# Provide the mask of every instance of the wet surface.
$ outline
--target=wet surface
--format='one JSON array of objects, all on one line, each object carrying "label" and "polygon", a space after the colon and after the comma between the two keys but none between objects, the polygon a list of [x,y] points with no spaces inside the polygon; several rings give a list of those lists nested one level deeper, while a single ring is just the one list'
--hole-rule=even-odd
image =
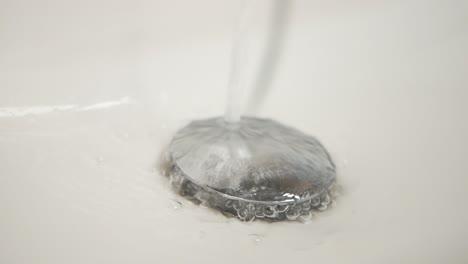
[{"label": "wet surface", "polygon": [[[459,1],[396,1],[345,3],[294,1],[285,51],[269,94],[259,114],[291,125],[308,134],[317,135],[334,158],[343,192],[334,208],[314,216],[308,224],[289,222],[268,223],[263,221],[245,223],[182,199],[173,191],[167,179],[156,170],[156,162],[177,130],[194,120],[220,115],[223,111],[230,45],[235,1],[186,1],[183,5],[166,1],[113,2],[95,1],[65,2],[3,1],[0,49],[0,108],[22,109],[40,106],[88,106],[129,98],[132,103],[86,111],[54,111],[42,114],[0,118],[0,263],[220,263],[239,263],[239,259],[254,263],[285,263],[311,261],[322,263],[467,263],[468,217],[466,210],[467,162],[467,78],[466,69],[468,38],[466,5]],[[174,208],[174,200],[181,202],[183,207]]]}]

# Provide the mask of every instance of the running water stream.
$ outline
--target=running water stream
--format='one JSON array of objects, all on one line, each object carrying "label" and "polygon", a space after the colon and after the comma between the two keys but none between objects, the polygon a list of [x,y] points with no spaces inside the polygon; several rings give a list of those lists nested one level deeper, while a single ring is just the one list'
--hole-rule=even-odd
[{"label": "running water stream", "polygon": [[249,28],[252,24],[252,17],[255,5],[253,0],[244,0],[241,7],[241,11],[236,25],[236,29],[234,33],[231,57],[231,69],[228,86],[226,111],[225,114],[225,120],[229,122],[239,122],[244,109],[249,90],[247,74],[248,64],[249,53],[249,46],[251,39],[251,35],[249,35]]},{"label": "running water stream", "polygon": [[[275,220],[295,220],[308,221],[314,211],[327,209],[333,202],[332,186],[335,180],[336,168],[328,152],[317,139],[291,127],[286,126],[274,120],[242,116],[246,104],[248,95],[253,94],[255,76],[263,65],[256,63],[262,60],[253,58],[263,52],[253,52],[264,34],[268,26],[262,27],[259,34],[252,34],[251,27],[254,14],[261,10],[249,0],[244,2],[233,44],[231,77],[229,81],[227,110],[224,118],[214,118],[194,121],[177,132],[169,147],[167,170],[172,184],[180,194],[198,202],[239,218],[243,221],[252,221],[256,219]],[[270,6],[262,11],[274,11],[273,5],[277,3],[272,1]]]}]

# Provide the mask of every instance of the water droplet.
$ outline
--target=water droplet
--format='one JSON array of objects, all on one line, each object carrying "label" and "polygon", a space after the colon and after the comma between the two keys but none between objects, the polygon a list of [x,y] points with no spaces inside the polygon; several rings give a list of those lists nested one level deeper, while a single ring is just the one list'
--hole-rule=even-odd
[{"label": "water droplet", "polygon": [[311,200],[311,206],[312,206],[314,207],[319,205],[320,203],[320,197],[316,196],[318,197],[316,197],[312,199]]},{"label": "water droplet", "polygon": [[99,166],[103,165],[104,161],[104,158],[101,156],[99,156],[95,158],[95,160],[98,166],[99,164]]},{"label": "water droplet", "polygon": [[328,194],[327,192],[326,194],[322,196],[321,201],[322,201],[321,204],[324,205],[328,205],[330,203],[330,199],[331,200],[329,195]]},{"label": "water droplet", "polygon": [[296,220],[300,215],[301,210],[300,206],[293,205],[293,206],[289,208],[289,209],[286,213],[286,217],[290,220]]},{"label": "water droplet", "polygon": [[171,200],[171,203],[174,210],[178,210],[178,209],[182,208],[183,204],[180,202],[176,200]]},{"label": "water droplet", "polygon": [[265,217],[265,215],[263,211],[264,211],[264,208],[262,206],[258,205],[257,205],[255,209],[255,216],[261,218]]},{"label": "water droplet", "polygon": [[300,216],[299,215],[299,220],[304,223],[306,223],[310,222],[313,216],[313,214],[309,211],[305,212],[302,212]]},{"label": "water droplet", "polygon": [[228,200],[225,205],[227,208],[231,208],[233,205],[233,200]]},{"label": "water droplet", "polygon": [[253,240],[255,244],[258,244],[262,242],[264,237],[264,235],[256,234],[249,234],[249,238],[250,236]]},{"label": "water droplet", "polygon": [[327,209],[328,207],[328,205],[326,204],[322,204],[318,209],[319,211],[323,211]]},{"label": "water droplet", "polygon": [[234,201],[233,203],[233,207],[235,210],[239,210],[244,208],[245,207],[245,203],[241,201]]},{"label": "water droplet", "polygon": [[282,213],[280,212],[285,212],[289,207],[288,205],[277,205],[277,212]]},{"label": "water droplet", "polygon": [[250,222],[254,220],[255,218],[255,217],[254,213],[249,210],[249,209],[245,207],[237,211],[238,218],[245,222]]},{"label": "water droplet", "polygon": [[209,202],[205,201],[201,201],[199,205],[199,207],[207,209],[208,208],[210,208],[210,206]]},{"label": "water droplet", "polygon": [[277,216],[277,212],[275,206],[266,206],[263,211],[264,215],[268,217],[273,218]]},{"label": "water droplet", "polygon": [[310,200],[299,204],[296,205],[299,206],[301,207],[301,210],[308,211],[310,208]]},{"label": "water droplet", "polygon": [[249,204],[246,205],[246,207],[250,212],[254,212],[255,210],[255,206],[254,205],[249,203]]}]

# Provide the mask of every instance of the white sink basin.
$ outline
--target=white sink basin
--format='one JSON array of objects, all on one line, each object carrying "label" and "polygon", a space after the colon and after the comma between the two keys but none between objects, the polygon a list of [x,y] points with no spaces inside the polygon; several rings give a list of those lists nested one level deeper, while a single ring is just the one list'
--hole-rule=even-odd
[{"label": "white sink basin", "polygon": [[238,6],[236,1],[203,0],[193,1],[27,1],[0,1],[0,263],[241,263],[468,263],[468,215],[467,211],[468,163],[468,103],[468,5],[459,1],[340,1],[336,2],[296,0],[290,7],[289,22],[271,89],[257,115],[273,118],[318,137],[330,151],[339,169],[337,178],[344,191],[332,210],[319,214],[308,224],[255,222],[247,224],[193,204],[175,194],[158,170],[157,161],[175,131],[190,120],[220,115],[224,110],[229,67],[231,35]]}]

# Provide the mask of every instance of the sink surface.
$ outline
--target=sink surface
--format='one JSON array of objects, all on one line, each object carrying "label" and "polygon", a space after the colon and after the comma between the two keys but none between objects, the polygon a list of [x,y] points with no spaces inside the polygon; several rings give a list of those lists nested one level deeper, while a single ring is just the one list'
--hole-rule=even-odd
[{"label": "sink surface", "polygon": [[2,0],[0,9],[0,263],[240,263],[295,263],[308,261],[325,263],[468,263],[468,213],[466,208],[468,180],[467,102],[468,96],[468,5],[460,1],[314,1],[296,0],[288,6],[288,23],[274,75],[263,103],[255,114],[261,117],[274,119],[315,136],[327,146],[337,165],[337,180],[342,190],[335,207],[314,217],[310,223],[244,223],[190,202],[174,193],[158,168],[158,160],[177,130],[192,120],[218,116],[224,111],[229,67],[231,34],[238,8],[236,1],[162,1],[158,0],[116,1],[18,1]]}]

